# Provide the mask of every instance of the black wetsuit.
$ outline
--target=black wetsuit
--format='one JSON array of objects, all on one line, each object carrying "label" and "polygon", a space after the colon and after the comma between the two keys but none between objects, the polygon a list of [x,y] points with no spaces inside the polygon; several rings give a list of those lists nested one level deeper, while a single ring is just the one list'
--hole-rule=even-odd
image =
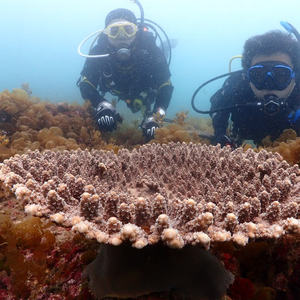
[{"label": "black wetsuit", "polygon": [[211,114],[216,138],[226,134],[230,117],[232,124],[231,137],[240,142],[245,139],[254,140],[255,143],[259,144],[263,138],[269,135],[271,139],[275,139],[281,134],[284,129],[291,128],[295,130],[299,136],[300,130],[300,115],[298,110],[300,106],[300,91],[296,86],[287,100],[287,107],[276,114],[272,116],[268,115],[256,105],[258,101],[250,87],[249,82],[242,72],[234,74],[225,81],[222,88],[217,91],[211,98],[211,110],[219,109],[232,106],[239,104],[251,103],[254,105],[248,105],[238,108],[234,108],[229,111],[224,111]]},{"label": "black wetsuit", "polygon": [[160,48],[156,46],[153,35],[149,32],[144,32],[138,31],[137,35],[131,50],[131,55],[129,60],[125,62],[121,62],[114,53],[114,49],[110,45],[106,35],[101,34],[96,45],[91,49],[90,54],[92,55],[112,53],[109,57],[101,58],[87,58],[83,69],[81,73],[81,79],[78,84],[83,98],[90,100],[95,108],[104,98],[105,93],[108,92],[125,101],[130,109],[135,112],[141,108],[136,107],[135,99],[140,99],[148,113],[151,106],[154,102],[153,113],[158,108],[167,109],[170,101],[173,89],[170,80],[170,71],[166,60]]}]

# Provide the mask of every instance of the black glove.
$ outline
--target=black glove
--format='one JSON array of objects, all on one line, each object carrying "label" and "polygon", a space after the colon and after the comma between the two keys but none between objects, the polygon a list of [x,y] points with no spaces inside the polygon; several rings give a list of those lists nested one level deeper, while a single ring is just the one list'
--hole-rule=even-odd
[{"label": "black glove", "polygon": [[149,140],[153,138],[154,138],[155,131],[159,126],[157,122],[155,121],[153,116],[150,116],[145,119],[142,124],[141,127],[143,131],[144,136]]},{"label": "black glove", "polygon": [[234,148],[235,146],[234,142],[226,135],[222,135],[218,136],[215,136],[213,140],[213,143],[214,145],[219,144],[222,146],[220,147],[228,146],[228,145]]},{"label": "black glove", "polygon": [[100,130],[103,131],[111,131],[115,129],[116,129],[117,123],[118,122],[122,122],[122,120],[119,114],[117,113],[115,108],[110,102],[106,101],[101,101],[98,105],[96,109],[96,113],[95,115],[96,121]]}]

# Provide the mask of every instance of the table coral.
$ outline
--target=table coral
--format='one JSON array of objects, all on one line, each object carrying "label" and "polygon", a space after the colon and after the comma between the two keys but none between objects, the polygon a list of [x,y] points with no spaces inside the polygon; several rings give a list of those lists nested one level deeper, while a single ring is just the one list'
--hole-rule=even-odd
[{"label": "table coral", "polygon": [[165,145],[146,145],[132,151],[122,149],[117,156],[111,152],[93,150],[90,152],[81,150],[57,152],[46,151],[42,153],[35,151],[22,156],[17,155],[1,164],[0,178],[3,184],[13,190],[18,200],[27,203],[25,210],[29,213],[39,216],[45,215],[58,223],[68,226],[102,242],[116,245],[128,240],[137,248],[142,248],[148,244],[154,244],[161,240],[172,248],[181,248],[187,244],[202,244],[208,248],[210,241],[223,241],[232,240],[243,245],[247,243],[249,238],[261,237],[278,238],[288,232],[299,232],[299,178],[300,174],[298,166],[291,166],[278,155],[262,151],[258,153],[249,150],[244,153],[242,149],[232,151],[228,148],[191,144],[170,144]]},{"label": "table coral", "polygon": [[[67,226],[109,247],[129,244],[138,249],[166,245],[174,250],[197,245],[208,249],[211,243],[234,241],[242,247],[255,238],[278,239],[288,233],[299,233],[299,166],[291,166],[278,155],[263,151],[256,153],[251,150],[245,152],[241,149],[232,151],[228,148],[191,144],[170,143],[166,145],[146,145],[132,151],[121,149],[117,155],[111,152],[94,150],[90,152],[81,150],[57,152],[46,151],[42,153],[35,151],[22,155],[17,155],[1,164],[0,178],[2,186],[14,192],[18,201],[24,203],[26,212],[38,216],[46,216],[56,223]],[[220,267],[218,273],[221,279],[217,281],[221,286],[217,297],[224,293],[231,279]],[[100,297],[113,294],[116,290],[107,293],[101,289],[95,293]],[[112,269],[98,269],[97,277]],[[90,271],[89,275],[92,279],[94,272]]]}]

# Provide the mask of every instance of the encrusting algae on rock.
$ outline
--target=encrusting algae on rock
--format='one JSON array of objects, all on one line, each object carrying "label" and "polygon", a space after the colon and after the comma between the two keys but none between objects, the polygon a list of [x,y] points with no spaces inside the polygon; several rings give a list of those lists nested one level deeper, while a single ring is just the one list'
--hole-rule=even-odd
[{"label": "encrusting algae on rock", "polygon": [[7,300],[30,299],[34,300],[39,299],[93,299],[87,288],[82,282],[82,272],[85,265],[95,258],[96,254],[96,243],[82,238],[79,234],[59,228],[52,223],[36,217],[27,217],[15,222],[6,215],[0,214],[0,299]]},{"label": "encrusting algae on rock", "polygon": [[[218,299],[223,295],[232,280],[231,276],[207,250],[211,244],[224,244],[233,242],[242,247],[255,239],[278,240],[287,235],[299,235],[300,228],[299,189],[299,166],[291,166],[278,155],[263,151],[256,153],[251,150],[247,151],[193,144],[170,143],[165,145],[152,144],[143,146],[132,151],[120,150],[118,154],[99,150],[85,151],[80,150],[56,152],[46,151],[42,153],[35,151],[13,157],[1,164],[0,178],[2,187],[9,188],[15,195],[18,201],[23,203],[28,214],[49,218],[53,221],[81,233],[90,239],[98,241],[102,245],[97,259],[86,270],[93,291],[99,298],[107,296],[120,297],[133,297],[155,291],[158,283],[160,290],[176,288],[189,294],[192,298],[196,295]],[[141,255],[137,262],[142,262],[150,248],[153,261],[168,268],[174,280],[155,281],[138,289],[136,284],[140,282],[138,277],[127,277],[129,284],[122,288],[116,284],[123,280],[127,273],[126,258]],[[179,266],[181,273],[193,279],[180,286],[179,274],[174,271],[174,261],[160,260],[159,257],[169,257],[168,253],[173,251],[175,256],[185,253],[178,261],[187,262],[188,268],[182,273],[185,264]],[[217,281],[207,279],[213,278],[210,272],[200,274],[192,268],[193,264],[200,267],[206,265],[208,270],[216,270]],[[114,262],[118,260],[125,265],[121,272]],[[111,286],[116,271],[120,272],[120,278]],[[149,263],[149,272],[142,278],[147,280],[153,270]],[[133,271],[138,266],[132,264]],[[147,265],[139,263],[140,268]]]}]

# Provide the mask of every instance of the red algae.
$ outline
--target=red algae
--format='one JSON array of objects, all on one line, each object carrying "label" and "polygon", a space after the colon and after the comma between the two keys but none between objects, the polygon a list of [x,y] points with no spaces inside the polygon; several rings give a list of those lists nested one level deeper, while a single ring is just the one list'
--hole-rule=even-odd
[{"label": "red algae", "polygon": [[79,299],[80,294],[84,299],[88,299],[89,292],[81,277],[83,266],[92,261],[96,254],[97,245],[91,243],[79,235],[72,232],[58,229],[49,222],[35,217],[28,217],[17,222],[12,222],[8,216],[0,215],[0,299],[56,299]]}]

